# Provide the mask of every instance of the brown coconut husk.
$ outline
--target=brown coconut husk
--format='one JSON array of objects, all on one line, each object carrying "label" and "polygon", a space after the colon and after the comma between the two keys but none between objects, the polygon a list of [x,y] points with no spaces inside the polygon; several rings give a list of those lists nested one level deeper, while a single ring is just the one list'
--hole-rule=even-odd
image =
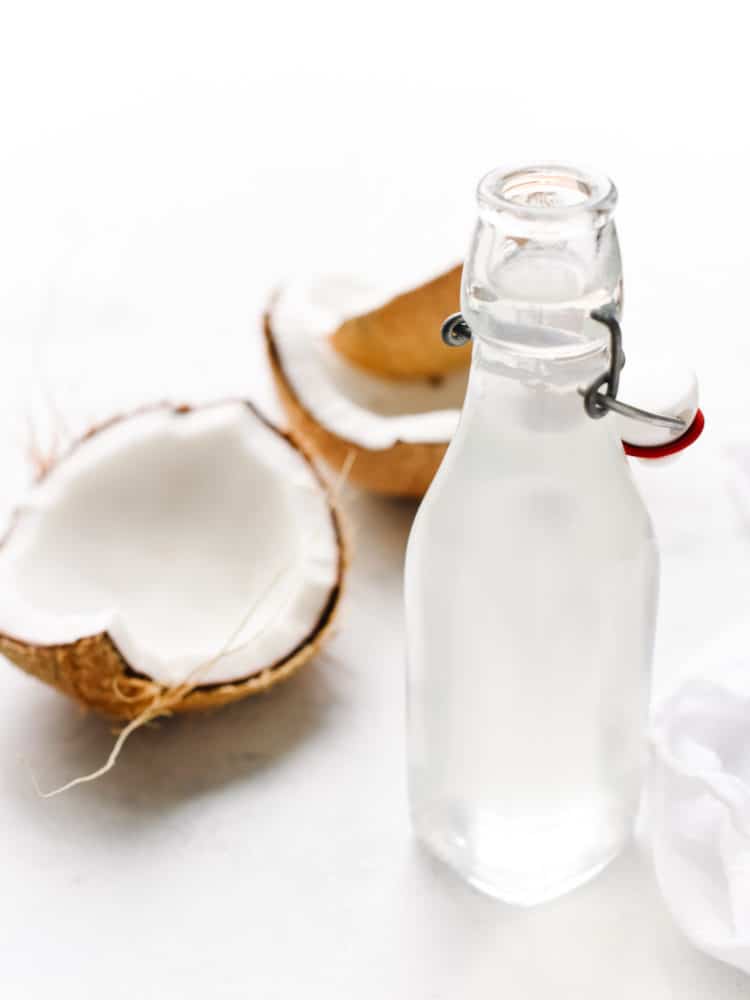
[{"label": "brown coconut husk", "polygon": [[423,496],[430,484],[446,452],[448,442],[414,443],[399,441],[387,449],[370,450],[347,439],[322,426],[299,400],[283,368],[273,334],[271,316],[267,313],[263,322],[267,351],[274,380],[281,403],[292,431],[303,441],[312,452],[337,470],[350,463],[348,480],[361,487],[383,495],[418,498]]},{"label": "brown coconut husk", "polygon": [[355,365],[385,377],[402,378],[439,377],[468,367],[470,359],[470,346],[446,350],[439,337],[440,327],[446,317],[459,309],[461,273],[461,266],[457,266],[426,283],[397,296],[373,311],[347,320],[331,335],[330,340],[337,351]]},{"label": "brown coconut husk", "polygon": [[[298,671],[318,650],[328,635],[339,607],[347,561],[347,549],[339,511],[328,490],[330,514],[334,525],[339,549],[338,576],[316,626],[283,658],[249,677],[227,683],[204,685],[199,684],[199,670],[195,672],[194,683],[187,682],[175,688],[163,685],[140,673],[137,664],[128,663],[107,632],[59,645],[40,645],[0,632],[0,652],[20,668],[74,699],[87,708],[91,708],[107,716],[123,720],[141,719],[145,722],[160,715],[214,708],[269,690]],[[327,488],[309,453],[294,436],[277,428],[247,402],[254,415],[296,448],[311,465],[322,486]],[[106,425],[91,429],[82,441],[115,422],[110,420]],[[176,413],[190,412],[190,407],[172,407]],[[223,652],[217,649],[217,659]]]}]

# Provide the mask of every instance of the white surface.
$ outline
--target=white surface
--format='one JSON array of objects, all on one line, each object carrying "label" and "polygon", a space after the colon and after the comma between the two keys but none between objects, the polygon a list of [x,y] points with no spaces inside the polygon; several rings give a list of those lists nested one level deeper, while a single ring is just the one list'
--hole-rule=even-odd
[{"label": "white surface", "polygon": [[[750,437],[744,379],[750,360],[745,324],[747,203],[741,173],[747,160],[745,35],[733,0],[718,0],[709,8],[651,4],[639,13],[615,4],[452,7],[442,21],[433,5],[267,4],[254,14],[249,5],[26,3],[5,10],[0,38],[0,345],[4,377],[0,400],[4,497],[22,484],[32,337],[37,346],[34,421],[39,432],[63,429],[50,415],[50,395],[73,425],[144,396],[270,395],[249,336],[268,289],[289,273],[362,271],[385,260],[395,271],[429,255],[438,239],[466,244],[473,219],[473,182],[496,162],[549,156],[598,164],[617,180],[626,279],[625,350],[640,338],[676,349],[699,373],[708,429],[695,449],[665,468],[638,466],[663,542],[663,596],[657,656],[657,696],[671,688],[694,649],[748,613],[750,545],[726,487],[721,445],[727,437]],[[0,851],[5,869],[0,907],[0,992],[13,1000],[92,997],[431,1000],[569,997],[573,1000],[734,1000],[748,995],[748,978],[696,953],[671,923],[643,856],[633,851],[590,887],[542,909],[517,913],[472,894],[422,856],[411,841],[403,802],[401,560],[413,507],[351,496],[358,548],[338,637],[313,667],[271,696],[205,718],[174,720],[134,735],[115,771],[102,781],[48,802],[37,799],[21,758],[28,758],[45,787],[101,764],[112,743],[109,728],[8,666],[0,672]]]}]

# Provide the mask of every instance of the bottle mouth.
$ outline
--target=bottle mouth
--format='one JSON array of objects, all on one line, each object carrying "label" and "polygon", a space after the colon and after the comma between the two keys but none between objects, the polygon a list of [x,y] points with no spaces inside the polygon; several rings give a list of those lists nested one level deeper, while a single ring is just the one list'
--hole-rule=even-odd
[{"label": "bottle mouth", "polygon": [[614,211],[617,200],[617,190],[610,178],[599,172],[567,164],[533,164],[535,165],[497,168],[483,177],[478,186],[477,196],[480,206],[496,212],[505,211],[531,221],[556,221],[572,219],[582,214],[599,216],[603,225]]}]

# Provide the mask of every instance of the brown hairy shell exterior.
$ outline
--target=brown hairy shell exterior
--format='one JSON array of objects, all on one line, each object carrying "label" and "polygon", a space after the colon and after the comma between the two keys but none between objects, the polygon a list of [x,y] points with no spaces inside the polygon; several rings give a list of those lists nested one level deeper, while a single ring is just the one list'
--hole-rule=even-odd
[{"label": "brown hairy shell exterior", "polygon": [[[265,691],[291,676],[313,656],[328,635],[339,607],[347,561],[347,554],[340,514],[329,494],[329,509],[334,524],[339,550],[338,578],[315,628],[284,658],[247,678],[232,682],[194,687],[178,698],[169,698],[171,689],[137,672],[137,664],[128,664],[107,632],[59,645],[41,646],[0,632],[0,653],[22,669],[85,705],[111,717],[126,720],[134,719],[163,699],[170,713],[214,708]],[[306,449],[293,436],[279,429],[247,402],[253,415],[290,443],[312,467],[323,488],[325,484]],[[109,422],[87,433],[81,442],[113,423]],[[171,407],[175,414],[191,412],[190,406]]]}]

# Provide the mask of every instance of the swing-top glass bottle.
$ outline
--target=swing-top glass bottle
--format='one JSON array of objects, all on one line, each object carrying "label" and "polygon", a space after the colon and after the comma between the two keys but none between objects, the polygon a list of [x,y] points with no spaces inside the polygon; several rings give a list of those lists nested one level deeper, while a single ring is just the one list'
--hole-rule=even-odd
[{"label": "swing-top glass bottle", "polygon": [[621,310],[621,261],[613,216],[617,193],[608,178],[573,167],[545,166],[492,171],[478,186],[479,217],[463,275],[461,309],[473,336],[473,358],[466,400],[457,432],[417,515],[408,546],[405,582],[409,671],[408,700],[411,809],[416,832],[429,848],[480,889],[510,902],[532,904],[560,894],[591,877],[619,853],[631,833],[640,794],[659,564],[649,517],[634,484],[613,417],[594,421],[585,410],[580,391],[608,368],[608,328],[590,316],[595,309]]}]

